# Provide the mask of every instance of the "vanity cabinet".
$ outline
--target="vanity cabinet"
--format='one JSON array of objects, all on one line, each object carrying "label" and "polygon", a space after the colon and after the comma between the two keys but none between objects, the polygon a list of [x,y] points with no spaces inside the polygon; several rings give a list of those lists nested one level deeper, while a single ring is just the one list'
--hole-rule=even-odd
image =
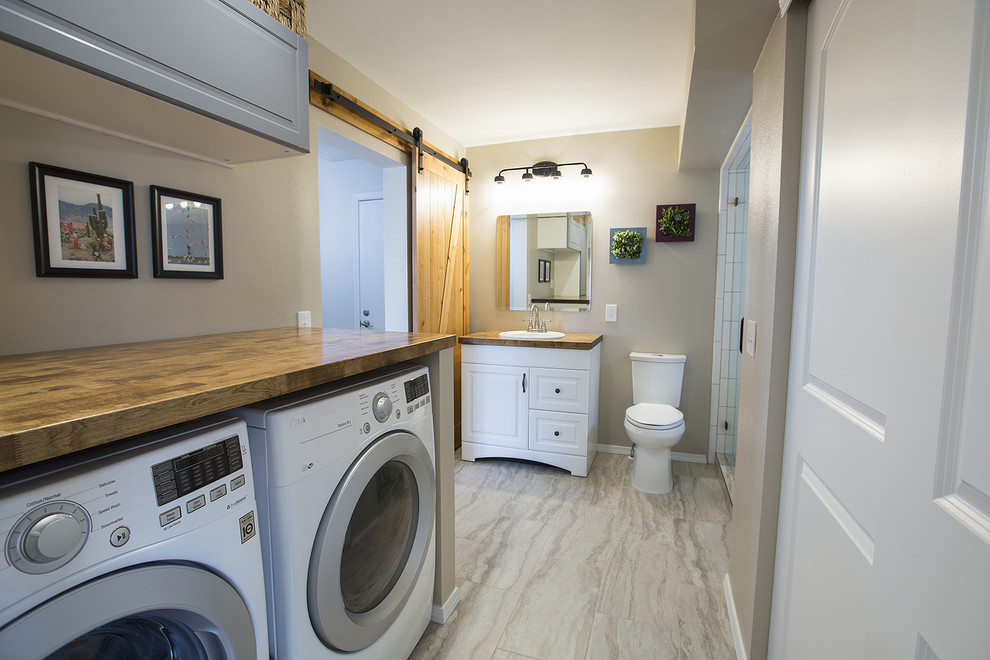
[{"label": "vanity cabinet", "polygon": [[469,345],[462,345],[462,459],[472,461],[478,458],[499,457],[527,459],[566,469],[576,476],[586,476],[597,453],[600,345],[596,344],[589,349],[542,348],[516,345]]},{"label": "vanity cabinet", "polygon": [[0,0],[0,38],[5,69],[0,77],[6,97],[24,109],[58,117],[175,150],[223,162],[246,162],[308,151],[308,42],[246,0],[86,0]]}]

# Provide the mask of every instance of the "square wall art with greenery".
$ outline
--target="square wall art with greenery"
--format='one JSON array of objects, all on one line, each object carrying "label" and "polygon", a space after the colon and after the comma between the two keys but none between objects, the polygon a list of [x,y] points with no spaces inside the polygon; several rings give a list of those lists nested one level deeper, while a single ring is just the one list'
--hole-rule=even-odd
[{"label": "square wall art with greenery", "polygon": [[625,228],[610,228],[609,259],[609,264],[641,264],[646,262],[646,251],[647,227],[642,227]]}]

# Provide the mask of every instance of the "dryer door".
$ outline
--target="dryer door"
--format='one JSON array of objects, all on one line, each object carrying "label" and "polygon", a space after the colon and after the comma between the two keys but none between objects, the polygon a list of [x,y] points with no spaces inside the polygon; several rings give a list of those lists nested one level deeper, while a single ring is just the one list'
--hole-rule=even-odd
[{"label": "dryer door", "polygon": [[402,610],[420,574],[433,532],[435,477],[432,458],[420,438],[403,431],[395,431],[384,435],[372,442],[351,466],[337,487],[322,517],[311,556],[308,583],[308,600],[311,623],[323,644],[338,651],[351,652],[366,648],[382,636]]},{"label": "dryer door", "polygon": [[230,584],[213,573],[191,565],[160,564],[135,567],[101,577],[72,589],[29,611],[0,630],[0,658],[76,660],[111,658],[173,658],[177,660],[215,660],[253,657],[256,653],[255,630],[246,604]]}]

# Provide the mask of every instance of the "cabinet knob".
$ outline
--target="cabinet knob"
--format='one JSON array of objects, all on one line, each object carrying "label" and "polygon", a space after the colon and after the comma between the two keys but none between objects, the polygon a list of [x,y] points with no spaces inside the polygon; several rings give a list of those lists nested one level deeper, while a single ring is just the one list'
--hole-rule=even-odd
[{"label": "cabinet knob", "polygon": [[555,392],[556,394],[560,394],[560,390],[559,388],[555,388]]},{"label": "cabinet knob", "polygon": [[558,436],[560,435],[559,430],[555,430],[554,432],[554,436]]}]

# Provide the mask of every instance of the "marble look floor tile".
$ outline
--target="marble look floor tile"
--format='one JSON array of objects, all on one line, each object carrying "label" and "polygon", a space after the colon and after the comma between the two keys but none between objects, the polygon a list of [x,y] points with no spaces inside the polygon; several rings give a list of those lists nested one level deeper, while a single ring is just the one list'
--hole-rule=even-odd
[{"label": "marble look floor tile", "polygon": [[725,505],[725,500],[720,480],[716,478],[679,477],[675,481],[674,488],[678,493],[683,506],[683,513],[680,517],[723,524],[729,524],[730,516],[728,509]]},{"label": "marble look floor tile", "polygon": [[544,545],[549,535],[549,529],[540,522],[504,516],[487,530],[482,530],[473,538],[455,537],[455,542],[465,549],[470,548],[470,553],[456,560],[458,568],[456,574],[457,578],[502,589],[520,592],[526,588],[526,583],[538,562]]},{"label": "marble look floor tile", "polygon": [[488,658],[495,652],[497,643],[508,619],[519,598],[519,594],[464,581],[458,585],[461,595],[461,599],[447,623],[442,626],[432,622],[411,655],[409,660],[419,660],[455,658]]},{"label": "marble look floor tile", "polygon": [[643,494],[631,487],[632,462],[624,455],[598,454],[587,478],[574,477],[559,469],[519,461],[492,459],[464,463],[457,452],[455,466],[455,573],[463,586],[462,600],[447,626],[431,625],[413,657],[512,660],[644,658],[735,658],[721,584],[728,563],[725,542],[726,508],[715,466],[674,461],[674,490],[666,495]]},{"label": "marble look floor tile", "polygon": [[594,462],[586,478],[576,477],[567,482],[567,489],[562,495],[567,502],[602,508],[615,509],[619,503],[619,493],[620,487],[627,485],[630,478],[628,459],[623,456],[599,453]]},{"label": "marble look floor tile", "polygon": [[674,520],[683,518],[684,508],[676,488],[665,494],[653,494],[640,492],[631,486],[619,489],[619,504],[617,510],[622,517],[628,521],[630,537],[670,544],[674,544]]},{"label": "marble look floor tile", "polygon": [[562,561],[545,561],[533,575],[506,626],[497,648],[543,660],[571,660],[584,657],[593,623],[601,578],[601,569],[593,565]]},{"label": "marble look floor tile", "polygon": [[491,656],[491,660],[536,660],[529,657],[506,651],[498,648]]},{"label": "marble look floor tile", "polygon": [[[537,520],[541,509],[536,507],[512,494],[490,491],[480,487],[463,487],[455,491],[455,531],[457,535],[467,538],[474,538],[480,535],[489,535],[493,527],[504,526],[516,520]],[[554,506],[559,507],[558,501]]]},{"label": "marble look floor tile", "polygon": [[601,567],[612,561],[616,539],[624,536],[627,523],[618,516],[611,512],[582,505],[564,503],[549,530],[548,538],[541,554],[541,560],[558,561],[567,561],[590,564]]},{"label": "marble look floor tile", "polygon": [[737,657],[734,649],[724,596],[721,589],[711,589],[682,585],[678,597],[680,656],[683,660],[733,660]]},{"label": "marble look floor tile", "polygon": [[677,625],[671,628],[640,623],[599,613],[595,618],[591,633],[587,655],[588,660],[610,659],[621,660],[677,660],[679,656],[679,634]]},{"label": "marble look floor tile", "polygon": [[638,540],[632,541],[619,540],[616,544],[611,561],[605,568],[596,612],[640,623],[677,630],[678,622],[677,604],[679,584],[673,546]]},{"label": "marble look floor tile", "polygon": [[673,555],[677,566],[676,573],[681,584],[717,589],[721,587],[724,575],[728,569],[728,556],[726,548],[726,529],[724,525],[701,521],[675,520],[675,551]]}]

